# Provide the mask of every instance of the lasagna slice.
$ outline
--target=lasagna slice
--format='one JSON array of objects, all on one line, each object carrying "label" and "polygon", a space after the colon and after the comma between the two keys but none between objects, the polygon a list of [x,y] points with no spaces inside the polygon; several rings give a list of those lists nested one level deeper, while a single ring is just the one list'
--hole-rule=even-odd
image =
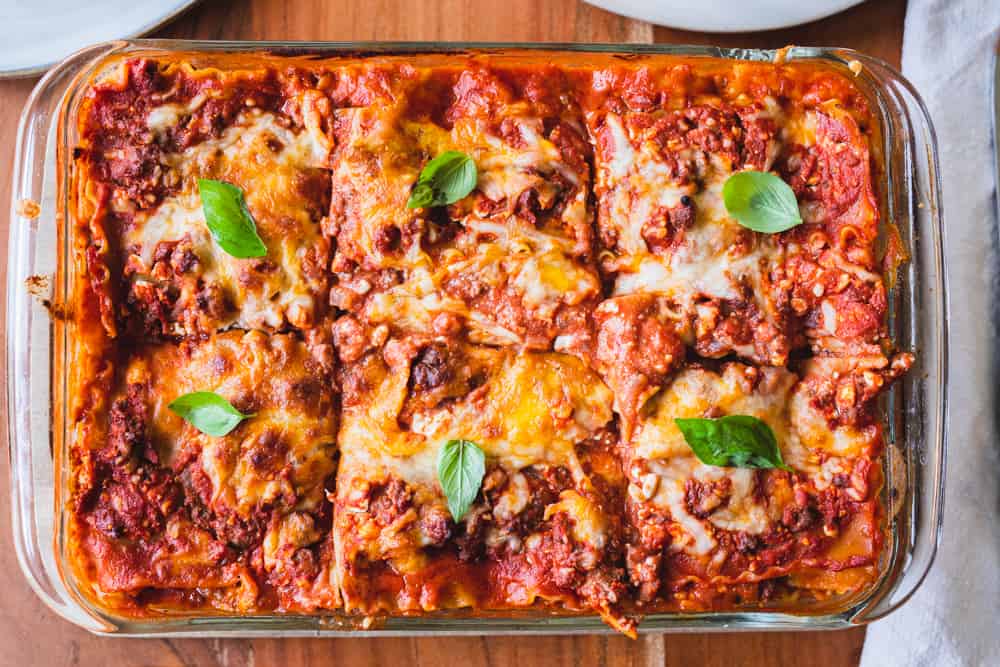
[{"label": "lasagna slice", "polygon": [[[329,207],[330,178],[328,164],[331,145],[322,116],[329,114],[329,100],[319,91],[304,87],[290,72],[279,76],[269,69],[230,72],[179,65],[164,66],[141,60],[131,63],[93,89],[81,122],[84,141],[77,158],[107,184],[91,196],[116,242],[123,317],[134,334],[169,338],[209,334],[230,327],[276,330],[313,327],[326,300],[329,241],[321,235],[320,222]],[[239,188],[267,251],[264,257],[237,259],[220,248],[206,224],[198,183],[199,179],[222,180]],[[117,129],[108,133],[106,123]]]},{"label": "lasagna slice", "polygon": [[[338,575],[346,611],[365,614],[422,612],[453,608],[496,609],[538,606],[596,611],[614,626],[630,633],[634,624],[619,611],[628,593],[620,563],[622,543],[621,518],[623,478],[614,453],[610,392],[578,358],[555,353],[523,352],[413,337],[393,340],[343,371],[344,402],[339,440],[341,455],[334,512]],[[487,463],[481,490],[468,512],[455,522],[438,481],[436,461],[441,446],[452,439],[472,440],[485,452]]]},{"label": "lasagna slice", "polygon": [[[233,331],[199,341],[145,347],[131,354],[121,373],[102,436],[90,439],[90,448],[76,448],[75,526],[81,558],[98,595],[122,609],[189,607],[244,612],[268,608],[303,612],[340,607],[339,595],[333,577],[333,552],[327,536],[331,525],[331,502],[336,462],[336,402],[330,370],[317,361],[309,348],[293,336]],[[167,408],[176,397],[196,391],[214,391],[243,413],[252,415],[223,437],[207,436]]]},{"label": "lasagna slice", "polygon": [[[878,209],[874,191],[868,132],[864,108],[847,111],[839,86],[812,88],[800,96],[778,95],[793,82],[776,80],[750,97],[737,75],[726,89],[717,82],[698,81],[705,89],[683,101],[666,95],[667,85],[677,85],[669,73],[641,71],[630,74],[645,85],[644,94],[607,101],[587,109],[588,127],[595,150],[597,221],[603,270],[613,279],[613,296],[647,293],[663,297],[684,325],[683,337],[699,356],[713,359],[733,354],[756,363],[783,367],[792,351],[809,345],[817,354],[868,355],[885,339],[886,292],[878,259]],[[765,235],[742,227],[726,210],[721,192],[728,177],[742,170],[777,172],[795,191],[804,223],[786,232]],[[595,83],[613,77],[597,72]]]},{"label": "lasagna slice", "polygon": [[[881,424],[873,412],[875,396],[908,366],[905,359],[887,367],[836,358],[818,358],[805,363],[800,376],[784,368],[758,368],[734,362],[725,363],[719,371],[692,365],[675,375],[666,388],[645,406],[639,426],[626,449],[625,466],[629,479],[627,509],[632,536],[627,548],[627,569],[640,601],[668,600],[684,608],[712,608],[719,594],[732,592],[731,584],[759,584],[744,592],[744,601],[769,602],[797,580],[808,581],[819,595],[859,591],[874,579],[882,542],[879,494],[883,481],[877,458],[882,450]],[[788,470],[719,467],[700,463],[673,420],[680,418],[715,418],[727,415],[748,415],[760,419],[772,429]]]},{"label": "lasagna slice", "polygon": [[[592,217],[588,202],[590,149],[581,123],[561,94],[565,78],[555,70],[504,78],[491,69],[418,71],[415,81],[390,101],[336,112],[337,148],[335,155],[330,233],[336,240],[337,253],[333,266],[337,279],[331,302],[369,324],[387,324],[396,332],[449,335],[466,328],[472,342],[546,349],[560,333],[584,325],[587,309],[600,297],[601,283],[592,259]],[[425,163],[451,150],[469,156],[477,165],[478,181],[472,193],[448,207],[407,209],[407,201]]]},{"label": "lasagna slice", "polygon": [[727,212],[722,199],[722,187],[730,175],[743,169],[770,170],[780,147],[775,119],[780,111],[774,103],[735,107],[721,103],[703,103],[679,109],[590,112],[588,120],[595,146],[597,217],[604,269],[614,279],[614,296],[647,293],[663,297],[683,327],[684,340],[701,356],[715,358],[734,353],[751,360],[772,365],[784,365],[797,340],[790,325],[783,271],[786,250],[779,237],[756,233],[739,225]]}]

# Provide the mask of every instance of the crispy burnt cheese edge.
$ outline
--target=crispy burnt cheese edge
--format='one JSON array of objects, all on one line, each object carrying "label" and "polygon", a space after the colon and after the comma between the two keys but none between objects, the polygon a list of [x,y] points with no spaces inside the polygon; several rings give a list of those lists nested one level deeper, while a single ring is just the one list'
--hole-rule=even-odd
[{"label": "crispy burnt cheese edge", "polygon": [[[575,357],[556,353],[523,352],[410,338],[395,340],[344,370],[344,404],[339,443],[342,455],[338,476],[334,534],[338,557],[338,574],[347,610],[369,614],[425,612],[453,608],[492,609],[542,607],[597,611],[610,625],[631,634],[635,623],[620,612],[627,594],[620,565],[621,528],[611,489],[620,482],[606,429],[611,420],[610,393],[595,374]],[[436,456],[444,442],[458,438],[474,440],[487,454],[487,471],[479,497],[457,524],[450,515],[436,474]]]},{"label": "crispy burnt cheese edge", "polygon": [[[290,335],[232,331],[201,341],[167,343],[135,349],[125,361],[111,398],[106,439],[90,449],[78,449],[80,470],[89,473],[76,490],[74,515],[81,557],[99,598],[123,610],[140,613],[144,605],[166,610],[175,607],[244,613],[270,609],[305,612],[340,608],[340,597],[333,575],[333,550],[329,538],[332,482],[336,464],[336,400],[331,373],[308,345]],[[194,391],[214,391],[246,414],[253,414],[225,436],[207,436],[167,407],[176,397]]]}]

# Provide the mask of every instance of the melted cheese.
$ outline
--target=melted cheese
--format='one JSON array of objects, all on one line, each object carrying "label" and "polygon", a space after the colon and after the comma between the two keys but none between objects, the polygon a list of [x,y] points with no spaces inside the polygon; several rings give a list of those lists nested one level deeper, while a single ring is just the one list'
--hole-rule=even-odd
[{"label": "melted cheese", "polygon": [[[878,443],[879,435],[877,430],[869,428],[865,429],[848,424],[832,428],[826,418],[814,405],[809,382],[803,382],[796,389],[790,400],[790,422],[795,431],[793,441],[801,445],[789,452],[795,466],[817,473],[819,459],[852,458],[873,453]],[[802,369],[804,377],[834,378],[849,371],[852,363],[851,359],[827,358],[817,357],[805,363]],[[822,465],[825,471],[829,462]]]},{"label": "melted cheese", "polygon": [[668,509],[675,528],[671,533],[673,538],[671,544],[672,549],[689,552],[701,556],[710,553],[717,545],[711,525],[698,519],[687,511],[685,500],[685,481],[690,475],[691,468],[696,462],[681,460],[668,462],[654,461],[649,464],[651,471],[660,478],[657,495],[651,501]]},{"label": "melted cheese", "polygon": [[269,570],[274,569],[284,563],[281,559],[282,551],[292,548],[292,550],[315,543],[322,537],[322,533],[318,530],[311,515],[298,512],[294,512],[284,516],[268,531],[263,541],[263,554],[264,566]]},{"label": "melted cheese", "polygon": [[653,459],[693,455],[674,421],[677,418],[702,417],[716,410],[724,414],[739,414],[755,416],[765,422],[772,428],[784,455],[789,431],[788,400],[797,376],[783,369],[765,368],[758,371],[762,376],[755,391],[750,388],[753,376],[749,367],[738,364],[728,364],[721,375],[705,369],[689,368],[679,373],[667,388],[652,399],[645,409],[646,414],[633,440],[636,455],[641,458]]},{"label": "melted cheese", "polygon": [[[352,508],[352,489],[392,476],[404,481],[413,494],[413,508],[386,527],[363,519],[363,534],[349,536],[337,530],[335,539],[346,560],[364,552],[366,560],[387,560],[396,573],[416,573],[427,567],[435,556],[421,548],[432,543],[417,518],[430,512],[448,513],[437,477],[437,457],[441,446],[450,439],[471,439],[484,450],[490,466],[497,465],[507,473],[507,483],[491,509],[496,522],[509,522],[532,503],[531,486],[522,470],[529,466],[560,466],[568,469],[576,487],[562,492],[559,500],[546,508],[544,519],[565,513],[573,540],[596,551],[587,552],[597,558],[610,541],[610,522],[599,506],[578,490],[591,491],[590,480],[577,457],[575,444],[592,436],[611,420],[611,393],[578,358],[554,353],[523,353],[485,348],[472,348],[488,368],[485,383],[464,397],[410,413],[408,429],[401,428],[399,418],[409,379],[405,369],[388,369],[366,374],[366,381],[376,382],[359,405],[345,406],[339,439],[342,455],[338,476],[338,502],[349,512],[365,513],[367,504]],[[539,534],[524,536],[487,519],[485,540],[495,548],[503,546],[517,553],[540,546]],[[471,511],[464,520],[470,523],[478,510]]]},{"label": "melted cheese", "polygon": [[[750,233],[729,216],[722,199],[722,188],[727,178],[739,167],[720,155],[703,153],[689,147],[671,151],[674,158],[691,166],[697,177],[687,182],[677,181],[674,169],[663,160],[660,145],[653,141],[630,136],[617,114],[607,114],[605,123],[611,139],[611,152],[599,166],[598,182],[602,200],[602,224],[615,230],[619,255],[614,262],[617,275],[614,286],[614,296],[644,292],[667,296],[692,316],[697,315],[697,301],[704,297],[719,300],[743,301],[749,292],[763,315],[773,320],[773,308],[768,297],[767,278],[772,268],[783,263],[784,251],[770,236]],[[651,252],[642,236],[643,228],[652,217],[678,205],[685,196],[693,201],[695,218],[692,226],[683,231],[680,243],[665,254]],[[754,349],[750,346],[735,352],[753,357]]]},{"label": "melted cheese", "polygon": [[[550,320],[559,305],[576,305],[600,293],[600,284],[596,272],[573,258],[565,239],[521,226],[469,220],[465,238],[458,241],[454,251],[444,253],[435,268],[427,258],[412,260],[412,267],[403,283],[373,296],[366,306],[365,317],[372,322],[387,322],[404,329],[428,330],[435,314],[449,312],[468,319],[471,339],[477,342],[496,344],[518,344],[523,342],[518,334],[495,324],[493,313],[474,311],[463,302],[445,293],[442,286],[455,279],[470,279],[491,287],[508,291],[537,319]],[[476,234],[488,233],[495,239],[491,242],[473,242]]]},{"label": "melted cheese", "polygon": [[607,543],[608,537],[608,521],[604,513],[591,501],[575,490],[569,489],[561,492],[559,501],[546,507],[544,516],[546,520],[561,512],[565,512],[573,521],[572,534],[575,541],[582,544],[590,545],[597,549],[603,549]]},{"label": "melted cheese", "polygon": [[157,137],[164,135],[167,130],[178,127],[192,114],[203,106],[205,102],[222,94],[221,90],[206,89],[201,91],[185,104],[169,103],[155,107],[148,112],[146,120],[147,127]]},{"label": "melted cheese", "polygon": [[[762,504],[754,497],[754,471],[750,469],[726,468],[704,465],[691,455],[673,459],[650,461],[648,465],[652,473],[658,477],[657,491],[649,501],[656,505],[667,508],[674,523],[672,548],[701,556],[709,554],[716,546],[715,529],[761,534],[769,528],[771,511],[766,504]],[[704,521],[689,513],[686,503],[686,484],[689,479],[710,483],[728,479],[730,484],[727,504],[712,512]],[[635,497],[639,492],[630,488],[630,493]]]},{"label": "melted cheese", "polygon": [[[124,246],[137,249],[131,264],[137,275],[135,280],[148,281],[158,243],[181,241],[197,256],[201,283],[220,288],[235,309],[233,321],[220,323],[245,328],[279,328],[287,319],[299,326],[309,326],[315,305],[315,287],[302,271],[305,254],[320,241],[318,224],[310,219],[309,208],[297,188],[304,171],[326,165],[330,144],[323,133],[305,130],[296,132],[284,126],[274,114],[247,111],[217,139],[207,140],[180,153],[163,156],[163,163],[180,181],[179,192],[168,197],[151,213],[139,215],[125,234]],[[256,271],[257,259],[235,259],[215,243],[207,227],[197,188],[198,178],[212,178],[233,183],[244,191],[246,202],[268,250],[266,260],[277,266],[277,270]],[[157,125],[171,121],[180,111],[167,106],[152,110],[148,122]],[[196,295],[182,289],[181,306],[196,308]],[[191,292],[201,287],[191,285]]]},{"label": "melted cheese", "polygon": [[[494,202],[509,199],[513,203],[522,192],[532,188],[537,189],[541,200],[551,191],[554,185],[544,177],[556,171],[574,185],[581,185],[581,176],[562,161],[559,151],[553,144],[541,135],[542,123],[540,118],[511,118],[516,123],[521,142],[516,148],[487,132],[484,120],[463,118],[457,121],[450,137],[444,141],[421,142],[421,148],[437,154],[446,150],[459,150],[473,157],[479,171],[477,187]],[[422,133],[420,137],[425,138],[433,135]]]},{"label": "melted cheese", "polygon": [[441,445],[450,439],[470,439],[510,471],[537,464],[566,465],[578,480],[584,477],[575,453],[574,444],[590,437],[611,420],[611,394],[602,382],[575,357],[554,353],[515,353],[497,350],[494,369],[485,386],[465,399],[412,415],[409,431],[400,429],[397,418],[406,395],[408,378],[405,373],[387,373],[369,404],[345,411],[340,440],[346,463],[351,456],[360,465],[386,466],[387,470],[414,484],[436,485],[436,456]]},{"label": "melted cheese", "polygon": [[[637,163],[627,179],[615,183],[611,195],[611,217],[620,232],[619,245],[628,256],[613,287],[616,295],[644,292],[663,294],[688,305],[701,295],[719,299],[738,299],[743,297],[744,285],[759,295],[763,276],[772,264],[781,262],[781,250],[767,235],[755,235],[747,241],[748,233],[729,216],[722,201],[722,186],[732,171],[723,159],[712,155],[701,189],[694,182],[680,186],[671,180],[670,173],[649,146],[640,151],[642,161]],[[694,200],[695,220],[693,226],[685,231],[682,244],[665,257],[650,252],[642,235],[643,226],[659,207],[674,208],[685,194]]]},{"label": "melted cheese", "polygon": [[727,504],[712,513],[708,519],[713,525],[726,530],[746,532],[752,534],[761,534],[768,529],[770,522],[767,508],[754,498],[754,483],[755,471],[751,469],[733,469],[699,465],[693,472],[694,479],[704,482],[715,482],[725,478],[730,481],[730,492]]},{"label": "melted cheese", "polygon": [[[547,201],[555,195],[555,185],[548,176],[556,172],[572,185],[583,185],[583,177],[563,162],[557,148],[540,134],[542,122],[536,118],[512,118],[518,125],[521,142],[516,148],[491,133],[484,120],[464,118],[457,120],[450,131],[430,123],[412,121],[400,117],[401,105],[381,109],[367,108],[339,112],[349,119],[348,143],[337,162],[334,180],[351,192],[354,198],[351,205],[364,222],[355,229],[354,241],[360,245],[369,264],[378,267],[411,267],[416,257],[409,253],[400,258],[394,253],[384,253],[377,247],[375,234],[382,228],[391,225],[402,227],[419,216],[419,210],[405,207],[411,190],[424,164],[416,158],[422,155],[436,156],[448,151],[459,151],[473,158],[477,167],[477,189],[489,199],[504,206],[501,212],[490,216],[502,220],[512,214],[520,193],[534,188],[540,201]],[[586,224],[586,193],[582,189],[565,208],[561,219],[570,227]],[[460,222],[467,226],[478,219],[474,211],[467,211]],[[379,166],[377,171],[372,170],[373,163]]]},{"label": "melted cheese", "polygon": [[636,153],[628,136],[619,116],[615,114],[609,114],[606,119],[606,124],[610,131],[613,145],[613,151],[607,166],[611,176],[615,179],[623,179],[634,169],[636,160]]},{"label": "melted cheese", "polygon": [[[776,493],[761,502],[754,493],[755,470],[709,466],[699,462],[675,423],[674,419],[732,414],[751,415],[765,422],[774,432],[785,463],[808,477],[815,489],[821,491],[831,485],[835,476],[849,473],[852,468],[850,458],[864,454],[876,435],[847,426],[832,428],[812,405],[808,385],[786,370],[775,368],[760,368],[758,380],[750,367],[732,363],[726,365],[721,375],[701,368],[689,368],[676,375],[671,384],[648,403],[631,445],[632,460],[643,460],[655,478],[651,481],[641,478],[632,480],[628,493],[640,502],[649,502],[667,509],[674,523],[672,547],[699,556],[706,556],[716,548],[715,529],[760,534],[781,518],[784,504],[791,501],[787,494]],[[702,520],[691,514],[686,506],[685,491],[688,480],[711,485],[728,478],[727,500]],[[814,372],[808,363],[804,371]]]},{"label": "melted cheese", "polygon": [[[754,493],[754,471],[750,469],[727,468],[703,465],[696,458],[674,422],[676,418],[702,417],[709,413],[754,415],[772,428],[784,455],[799,444],[790,428],[788,414],[788,398],[797,378],[783,369],[762,369],[762,375],[754,390],[745,366],[729,363],[721,375],[703,369],[691,368],[680,372],[668,387],[650,401],[633,441],[633,452],[636,459],[646,459],[649,470],[658,477],[656,492],[648,501],[666,508],[675,524],[673,548],[706,557],[716,546],[715,529],[761,534],[769,528],[772,514],[781,512],[759,502]],[[710,484],[728,478],[728,501],[702,520],[691,514],[686,507],[685,490],[688,479]],[[643,497],[638,487],[642,480],[633,480],[632,496]]]},{"label": "melted cheese", "polygon": [[[521,193],[533,189],[540,203],[547,204],[560,193],[552,174],[574,186],[585,186],[586,173],[578,173],[562,161],[557,147],[542,136],[542,120],[531,117],[512,117],[521,139],[516,148],[493,134],[483,119],[459,118],[450,131],[428,122],[418,122],[399,117],[397,107],[345,111],[351,122],[348,143],[337,162],[334,186],[352,194],[348,217],[360,217],[360,221],[349,222],[351,240],[364,252],[364,262],[370,266],[404,268],[404,282],[370,298],[363,314],[370,322],[387,322],[405,330],[427,331],[434,316],[443,311],[457,315],[469,322],[471,340],[494,344],[523,344],[520,335],[497,324],[493,312],[474,312],[466,303],[445,293],[443,286],[454,280],[468,280],[503,292],[530,311],[530,317],[549,321],[560,304],[575,305],[600,293],[598,274],[577,259],[582,240],[565,236],[565,229],[583,229],[589,224],[585,189],[581,187],[562,209],[559,229],[539,229],[520,223],[513,213]],[[447,151],[459,151],[471,156],[477,164],[477,189],[495,205],[486,215],[471,207],[471,197],[451,207],[464,230],[432,259],[422,248],[420,238],[404,242],[403,252],[382,252],[376,242],[376,232],[387,226],[423,228],[419,210],[405,208],[408,195],[423,165],[398,155],[438,155]],[[371,172],[371,164],[379,164],[378,173]]]},{"label": "melted cheese", "polygon": [[341,221],[341,228],[350,230],[351,242],[358,246],[363,256],[354,258],[374,268],[399,268],[407,265],[407,259],[415,259],[410,253],[400,261],[391,253],[382,252],[376,242],[376,235],[381,229],[391,226],[403,228],[414,224],[418,211],[406,207],[410,192],[422,166],[413,140],[398,129],[401,105],[338,110],[334,113],[347,127],[347,137],[337,149],[332,178],[335,197],[339,192],[347,207],[342,213],[349,220]]},{"label": "melted cheese", "polygon": [[156,135],[161,135],[167,130],[178,126],[183,118],[193,110],[184,105],[174,104],[165,104],[151,110],[147,116],[147,127]]},{"label": "melted cheese", "polygon": [[785,118],[779,125],[783,142],[789,144],[798,144],[806,147],[816,145],[817,135],[817,113],[811,109],[799,114],[794,114]]},{"label": "melted cheese", "polygon": [[531,489],[524,474],[520,472],[512,472],[509,476],[507,484],[493,508],[493,516],[499,521],[508,521],[512,519],[528,506],[531,499]]},{"label": "melted cheese", "polygon": [[[189,353],[176,346],[163,346],[151,349],[147,357],[134,360],[126,371],[129,382],[150,383],[150,414],[149,433],[167,466],[189,451],[201,452],[197,462],[212,484],[211,506],[216,510],[228,509],[246,517],[262,506],[284,506],[286,498],[295,498],[295,509],[316,511],[324,497],[323,481],[334,471],[336,428],[332,396],[321,379],[309,373],[310,354],[303,344],[285,336],[269,337],[259,332],[229,332],[190,348]],[[224,437],[207,436],[188,424],[166,406],[178,396],[195,391],[213,391],[237,404],[251,395],[258,401],[253,407],[254,415]],[[315,395],[300,390],[308,386]]]}]

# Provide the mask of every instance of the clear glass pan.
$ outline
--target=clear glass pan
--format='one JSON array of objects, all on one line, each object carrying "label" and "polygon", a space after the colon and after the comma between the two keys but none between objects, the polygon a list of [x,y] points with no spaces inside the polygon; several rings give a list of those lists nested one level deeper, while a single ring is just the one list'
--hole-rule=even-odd
[{"label": "clear glass pan", "polygon": [[[70,57],[40,81],[23,111],[17,141],[8,247],[7,323],[8,429],[11,461],[14,543],[22,571],[40,598],[61,617],[96,633],[135,636],[250,636],[516,634],[595,633],[611,631],[596,617],[525,614],[471,618],[453,614],[390,619],[376,629],[360,630],[347,619],[335,616],[190,616],[137,620],[113,616],[89,603],[66,575],[62,489],[66,487],[64,460],[67,376],[60,372],[67,347],[67,328],[52,318],[38,294],[39,276],[52,286],[52,300],[63,303],[72,268],[57,238],[68,235],[65,158],[75,143],[69,118],[89,76],[107,56],[130,52],[211,51],[335,55],[441,53],[475,50],[526,55],[532,50],[571,52],[586,60],[588,53],[707,56],[719,58],[770,61],[779,55],[774,51],[662,45],[594,45],[556,44],[219,42],[138,40],[97,44]],[[935,136],[926,109],[911,85],[884,62],[849,50],[830,48],[793,48],[782,54],[788,61],[807,60],[846,70],[855,62],[862,64],[856,81],[880,117],[882,145],[874,147],[885,167],[879,189],[884,219],[894,222],[911,257],[890,290],[889,328],[899,347],[917,352],[915,368],[886,396],[887,440],[885,500],[890,509],[889,536],[877,584],[858,598],[843,601],[831,611],[653,614],[644,618],[640,631],[693,632],[747,630],[835,629],[876,620],[897,608],[913,594],[931,566],[940,536],[944,481],[948,319],[942,247],[942,216]],[[23,200],[38,202],[41,214],[32,218]]]}]

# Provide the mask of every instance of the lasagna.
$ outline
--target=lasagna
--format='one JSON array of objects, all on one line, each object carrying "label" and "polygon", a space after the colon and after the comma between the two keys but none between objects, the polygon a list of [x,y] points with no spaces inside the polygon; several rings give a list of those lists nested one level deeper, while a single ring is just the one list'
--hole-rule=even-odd
[{"label": "lasagna", "polygon": [[[70,377],[73,385],[67,500],[71,577],[82,594],[111,614],[150,618],[178,614],[314,614],[358,621],[427,614],[595,614],[630,635],[644,614],[744,610],[799,611],[857,598],[875,585],[887,549],[882,395],[913,363],[912,353],[895,350],[887,328],[888,288],[901,254],[890,224],[879,217],[879,127],[866,98],[847,73],[823,64],[758,63],[660,56],[629,57],[532,53],[313,58],[158,53],[112,59],[101,67],[75,109],[70,178],[72,279]],[[769,232],[752,229],[732,206],[728,183],[747,172],[768,179],[792,205],[794,223]],[[462,484],[445,477],[443,461],[457,450]],[[251,234],[254,251],[236,253],[227,243],[236,234]],[[687,424],[706,432],[708,455]]]}]

